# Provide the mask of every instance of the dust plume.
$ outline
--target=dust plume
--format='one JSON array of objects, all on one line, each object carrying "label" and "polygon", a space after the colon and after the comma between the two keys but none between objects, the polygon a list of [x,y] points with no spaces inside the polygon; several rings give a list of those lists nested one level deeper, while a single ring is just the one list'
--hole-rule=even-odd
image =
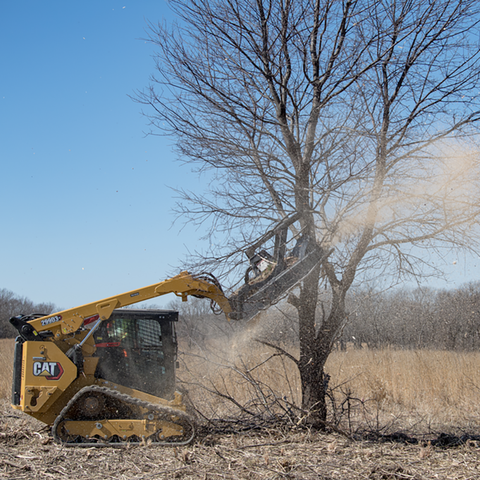
[{"label": "dust plume", "polygon": [[404,238],[416,236],[448,224],[463,225],[466,234],[476,223],[476,217],[479,213],[480,181],[480,172],[479,151],[466,145],[442,143],[435,151],[419,159],[415,158],[391,166],[386,176],[380,197],[373,203],[372,187],[374,171],[369,179],[353,182],[349,192],[338,199],[325,216],[323,225],[320,229],[326,245],[334,246],[351,241],[356,236],[360,235],[370,218],[375,218],[376,230],[388,237],[394,236]]}]

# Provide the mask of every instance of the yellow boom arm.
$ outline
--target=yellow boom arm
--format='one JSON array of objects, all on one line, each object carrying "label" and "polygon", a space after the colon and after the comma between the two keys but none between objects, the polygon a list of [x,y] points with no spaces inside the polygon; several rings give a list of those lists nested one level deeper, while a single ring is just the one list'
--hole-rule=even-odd
[{"label": "yellow boom arm", "polygon": [[214,283],[203,278],[194,276],[185,271],[176,276],[158,283],[77,307],[32,320],[28,322],[37,332],[46,331],[51,331],[56,339],[75,332],[80,328],[85,321],[90,322],[98,319],[107,320],[115,309],[119,308],[170,293],[174,293],[185,301],[189,295],[209,298],[219,305],[227,317],[232,311],[230,304],[219,286]]}]

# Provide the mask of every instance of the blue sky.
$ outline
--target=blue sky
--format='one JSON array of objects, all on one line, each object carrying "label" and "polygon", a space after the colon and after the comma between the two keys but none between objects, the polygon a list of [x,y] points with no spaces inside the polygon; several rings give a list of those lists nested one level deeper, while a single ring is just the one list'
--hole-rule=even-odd
[{"label": "blue sky", "polygon": [[[141,114],[141,106],[128,97],[146,86],[154,70],[153,47],[145,42],[147,22],[173,18],[164,0],[110,1],[3,1],[0,6],[0,159],[2,170],[0,194],[2,224],[0,267],[0,286],[37,302],[53,302],[60,308],[68,308],[160,281],[178,272],[181,261],[189,250],[201,248],[200,233],[191,228],[172,227],[174,194],[168,187],[199,188],[199,179],[175,161],[170,139],[145,136],[148,122]],[[445,258],[450,285],[454,287],[476,278],[476,258]],[[165,305],[172,297],[154,302]]]},{"label": "blue sky", "polygon": [[52,302],[61,308],[67,308],[154,283],[178,272],[178,266],[188,250],[198,249],[200,233],[188,228],[180,232],[177,226],[172,228],[174,195],[168,187],[193,187],[199,180],[185,167],[176,162],[169,139],[145,136],[148,127],[146,118],[141,115],[141,106],[128,97],[146,86],[154,69],[153,46],[145,42],[147,22],[173,18],[165,1],[21,1],[0,1],[0,158],[2,170],[0,195],[2,224],[0,267],[0,286],[37,302]]}]

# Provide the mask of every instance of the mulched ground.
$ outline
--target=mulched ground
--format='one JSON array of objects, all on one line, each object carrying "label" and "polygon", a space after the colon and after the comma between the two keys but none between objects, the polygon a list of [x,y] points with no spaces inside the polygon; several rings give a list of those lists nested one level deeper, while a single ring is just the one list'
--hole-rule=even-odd
[{"label": "mulched ground", "polygon": [[80,448],[64,447],[54,444],[43,425],[3,404],[0,410],[0,479],[65,479],[77,480],[90,479],[235,479],[407,479],[480,479],[480,442],[474,437],[460,439],[448,437],[449,441],[443,442],[422,440],[414,444],[404,442],[412,438],[393,437],[367,440],[353,440],[335,433],[325,434],[303,431],[279,432],[274,430],[236,434],[205,434],[188,447],[165,447],[145,446],[110,448]]}]

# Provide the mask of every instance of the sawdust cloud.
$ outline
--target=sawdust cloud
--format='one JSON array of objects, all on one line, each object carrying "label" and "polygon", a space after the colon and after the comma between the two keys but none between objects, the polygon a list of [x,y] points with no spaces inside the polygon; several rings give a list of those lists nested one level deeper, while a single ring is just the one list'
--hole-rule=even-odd
[{"label": "sawdust cloud", "polygon": [[[389,231],[411,236],[414,228],[418,231],[426,226],[428,222],[455,221],[465,217],[467,230],[473,228],[476,223],[474,216],[480,206],[480,152],[475,148],[465,145],[442,143],[435,153],[431,152],[428,159],[412,159],[393,168],[387,176],[376,208],[376,225]],[[357,189],[354,194],[342,197],[332,209],[323,232],[326,245],[330,247],[343,243],[360,234],[367,223],[372,193],[371,183],[364,181],[357,182]]]}]

